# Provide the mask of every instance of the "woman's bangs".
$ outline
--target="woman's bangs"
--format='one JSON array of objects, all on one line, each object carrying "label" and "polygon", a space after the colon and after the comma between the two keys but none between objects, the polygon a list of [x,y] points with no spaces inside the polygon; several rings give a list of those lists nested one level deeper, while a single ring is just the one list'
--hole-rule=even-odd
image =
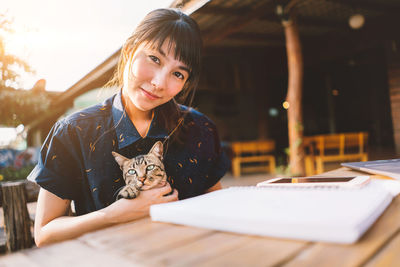
[{"label": "woman's bangs", "polygon": [[187,65],[192,72],[194,67],[200,65],[200,52],[201,48],[195,34],[183,23],[175,22],[177,23],[165,25],[158,30],[154,32],[154,36],[149,36],[150,46],[160,50],[165,41],[168,41],[168,49],[170,50],[174,48],[174,58],[182,62]]}]

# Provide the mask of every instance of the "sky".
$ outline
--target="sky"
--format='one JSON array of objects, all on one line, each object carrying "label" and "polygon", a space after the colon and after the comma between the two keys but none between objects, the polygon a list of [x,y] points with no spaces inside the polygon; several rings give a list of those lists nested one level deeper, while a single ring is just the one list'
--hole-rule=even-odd
[{"label": "sky", "polygon": [[121,47],[133,31],[135,27],[148,12],[156,8],[168,7],[172,0],[149,0],[143,1],[133,0],[6,0],[0,0],[0,12],[5,13],[7,17],[14,19],[12,28],[16,31],[6,41],[6,51],[22,58],[37,72],[33,75],[23,76],[23,89],[31,89],[38,79],[46,79],[46,90],[55,91],[65,91]]}]

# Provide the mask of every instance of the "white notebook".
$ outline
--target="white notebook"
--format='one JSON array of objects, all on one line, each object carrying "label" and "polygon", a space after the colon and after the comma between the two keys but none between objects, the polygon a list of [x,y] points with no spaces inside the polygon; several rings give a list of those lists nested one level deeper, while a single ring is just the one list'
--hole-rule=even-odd
[{"label": "white notebook", "polygon": [[167,222],[224,231],[246,234],[295,239],[341,243],[352,243],[358,240],[366,230],[370,227],[389,205],[393,198],[399,191],[399,181],[382,181],[374,180],[360,189],[304,188],[288,188],[246,187],[233,187],[213,192],[196,197],[176,202],[154,205],[150,209],[150,214],[153,221]]}]

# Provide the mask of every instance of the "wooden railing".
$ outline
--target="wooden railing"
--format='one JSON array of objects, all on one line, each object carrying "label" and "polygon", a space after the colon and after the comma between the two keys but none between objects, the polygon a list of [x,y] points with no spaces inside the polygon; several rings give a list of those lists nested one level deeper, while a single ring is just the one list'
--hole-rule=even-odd
[{"label": "wooden railing", "polygon": [[368,133],[362,132],[355,133],[344,133],[321,135],[303,137],[303,141],[307,155],[305,159],[306,169],[306,174],[309,175],[318,174],[324,172],[324,164],[328,162],[358,161],[368,161],[368,156],[366,152],[366,148],[368,143]]},{"label": "wooden railing", "polygon": [[275,149],[275,142],[272,140],[265,140],[261,141],[234,142],[231,144],[232,152],[233,150],[232,169],[233,174],[236,178],[240,176],[242,172],[251,172],[266,171],[271,173],[275,173],[275,158],[272,154]]}]

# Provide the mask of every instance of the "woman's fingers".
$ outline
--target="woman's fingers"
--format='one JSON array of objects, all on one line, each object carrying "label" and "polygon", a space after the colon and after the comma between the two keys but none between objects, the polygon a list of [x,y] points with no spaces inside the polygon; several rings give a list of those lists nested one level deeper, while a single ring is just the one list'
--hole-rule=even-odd
[{"label": "woman's fingers", "polygon": [[150,205],[152,204],[168,202],[174,201],[178,200],[178,192],[176,189],[172,189],[169,183],[167,183],[167,184],[161,187],[155,188],[153,188],[149,190],[141,191],[141,193],[138,198],[144,198],[149,200],[150,201]]},{"label": "woman's fingers", "polygon": [[169,183],[165,183],[167,184],[159,188],[157,188],[158,192],[160,196],[163,196],[170,193],[172,190],[172,189]]},{"label": "woman's fingers", "polygon": [[168,195],[163,197],[163,200],[167,200],[165,201],[168,202],[177,201],[178,199],[178,191],[175,189],[174,188],[172,194]]}]

